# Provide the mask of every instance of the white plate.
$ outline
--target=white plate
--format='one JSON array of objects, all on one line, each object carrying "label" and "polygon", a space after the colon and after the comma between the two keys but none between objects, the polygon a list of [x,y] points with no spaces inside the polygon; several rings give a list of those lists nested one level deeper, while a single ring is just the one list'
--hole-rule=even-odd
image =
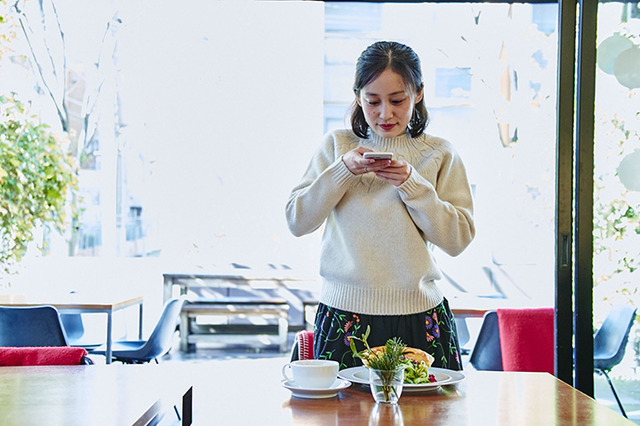
[{"label": "white plate", "polygon": [[[451,385],[464,380],[465,376],[461,371],[450,370],[441,368],[431,367],[429,369],[429,374],[433,374],[436,378],[436,382],[420,384],[403,384],[403,393],[418,392],[423,392],[435,390],[442,385]],[[369,373],[367,368],[363,366],[349,368],[339,371],[338,376],[343,379],[347,380],[351,382],[365,385],[369,385]]]},{"label": "white plate", "polygon": [[318,389],[304,388],[299,387],[294,381],[284,379],[281,384],[292,392],[292,396],[300,398],[315,399],[331,398],[336,396],[338,392],[351,386],[351,382],[347,380],[338,379],[333,383],[331,387]]}]

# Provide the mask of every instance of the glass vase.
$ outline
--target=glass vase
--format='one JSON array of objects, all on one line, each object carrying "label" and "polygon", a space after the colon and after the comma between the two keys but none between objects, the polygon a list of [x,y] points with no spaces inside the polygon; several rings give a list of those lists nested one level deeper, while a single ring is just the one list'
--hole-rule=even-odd
[{"label": "glass vase", "polygon": [[402,392],[404,379],[404,368],[401,367],[395,370],[385,370],[369,369],[369,380],[371,392],[376,403],[382,403],[397,404]]}]

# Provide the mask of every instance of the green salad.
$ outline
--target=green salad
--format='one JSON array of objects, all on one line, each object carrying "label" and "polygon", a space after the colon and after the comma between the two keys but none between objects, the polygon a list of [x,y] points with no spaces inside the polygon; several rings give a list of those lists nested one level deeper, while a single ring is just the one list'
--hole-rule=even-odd
[{"label": "green salad", "polygon": [[424,361],[420,361],[420,362],[408,359],[406,359],[405,364],[405,370],[404,383],[411,384],[419,384],[432,383],[436,381],[434,374],[429,374],[427,365]]}]

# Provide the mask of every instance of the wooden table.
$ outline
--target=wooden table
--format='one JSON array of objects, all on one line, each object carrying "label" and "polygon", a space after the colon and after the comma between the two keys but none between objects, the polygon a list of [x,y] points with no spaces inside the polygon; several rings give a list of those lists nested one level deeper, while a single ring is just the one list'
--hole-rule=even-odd
[{"label": "wooden table", "polygon": [[273,425],[407,425],[422,424],[445,425],[603,425],[610,426],[635,424],[547,373],[495,372],[466,371],[466,380],[427,394],[402,394],[397,410],[375,404],[367,386],[354,385],[330,399],[314,400],[292,398],[290,392],[281,385],[281,368],[287,358],[213,360],[206,362],[167,362],[163,364],[54,367],[0,367],[0,425],[56,424],[75,425],[97,424],[112,425],[149,424],[164,412],[172,416],[172,405],[182,402],[185,407],[183,418],[187,425],[191,417],[189,408],[193,397],[193,423],[198,424]]},{"label": "wooden table", "polygon": [[292,398],[290,392],[281,386],[281,368],[286,358],[269,359],[220,360],[197,364],[196,371],[185,373],[189,376],[197,372],[197,377],[193,375],[194,391],[194,420],[195,424],[280,425],[294,425],[298,424],[323,426],[338,425],[411,425],[422,424],[445,425],[579,425],[634,425],[629,420],[547,373],[497,372],[466,371],[467,378],[459,384],[443,387],[434,393],[418,394],[403,394],[398,405],[399,409],[394,413],[385,406],[378,411],[367,386],[354,384],[331,399],[315,400]]},{"label": "wooden table", "polygon": [[0,303],[0,305],[7,306],[28,306],[49,305],[53,306],[61,313],[79,314],[84,313],[105,313],[107,318],[106,325],[106,346],[105,355],[107,364],[112,363],[112,342],[113,316],[114,312],[130,307],[138,306],[139,310],[138,338],[141,339],[143,332],[143,296],[139,296],[123,298],[81,295],[70,294],[70,295],[37,298],[28,298],[25,300],[16,299],[9,302]]},{"label": "wooden table", "polygon": [[192,392],[190,383],[170,365],[149,365],[120,365],[5,367],[0,368],[0,424],[8,426],[19,425],[111,425],[141,425],[156,424],[165,414],[168,419],[178,421],[173,405],[181,406],[182,425],[192,424]]}]

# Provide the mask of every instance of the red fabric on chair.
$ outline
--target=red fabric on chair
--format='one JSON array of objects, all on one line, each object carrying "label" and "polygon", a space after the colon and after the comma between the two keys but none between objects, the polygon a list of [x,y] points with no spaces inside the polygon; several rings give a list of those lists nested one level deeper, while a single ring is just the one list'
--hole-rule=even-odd
[{"label": "red fabric on chair", "polygon": [[526,308],[524,309],[497,309],[503,369],[505,371],[515,371],[548,372],[554,375],[554,308]]},{"label": "red fabric on chair", "polygon": [[304,330],[300,331],[296,334],[296,339],[298,343],[298,359],[300,360],[313,359],[313,338],[314,334],[313,331]]},{"label": "red fabric on chair", "polygon": [[24,366],[47,365],[82,365],[83,357],[87,355],[87,351],[83,348],[77,347],[59,346],[61,347],[0,347],[0,366]]}]

